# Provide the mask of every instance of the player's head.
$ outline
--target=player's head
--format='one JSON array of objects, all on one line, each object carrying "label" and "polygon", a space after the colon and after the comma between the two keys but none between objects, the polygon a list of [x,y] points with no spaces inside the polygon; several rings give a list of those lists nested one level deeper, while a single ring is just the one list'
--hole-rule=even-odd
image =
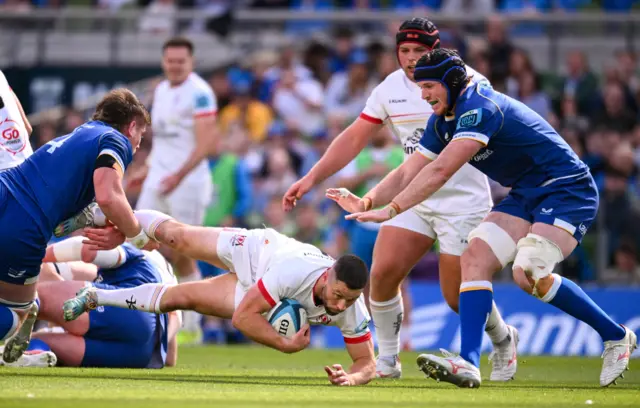
[{"label": "player's head", "polygon": [[118,130],[129,139],[133,147],[134,151],[138,148],[143,135],[147,127],[151,123],[149,114],[146,108],[130,90],[123,88],[119,88],[111,91],[104,96],[97,106],[95,112],[92,117],[92,120],[100,121]]},{"label": "player's head", "polygon": [[326,283],[322,293],[322,300],[327,314],[332,315],[339,314],[355,303],[358,298],[361,294],[368,281],[368,270],[366,264],[359,257],[352,255],[342,255],[329,270],[326,276]]},{"label": "player's head", "polygon": [[459,55],[455,50],[441,48],[434,50],[421,57],[416,66],[414,76],[416,82],[421,88],[422,96],[432,107],[436,115],[443,115],[452,110],[460,93],[469,82],[469,78],[466,69],[466,65]]},{"label": "player's head", "polygon": [[419,17],[404,21],[401,25],[396,34],[396,46],[398,62],[409,79],[413,80],[413,74],[415,66],[419,58],[431,50],[440,47],[440,39],[439,32],[434,23],[427,19]]},{"label": "player's head", "polygon": [[182,37],[173,37],[165,42],[163,46],[162,68],[167,79],[172,85],[178,85],[186,80],[189,75],[193,70],[193,58],[194,48],[193,44],[189,39]]}]

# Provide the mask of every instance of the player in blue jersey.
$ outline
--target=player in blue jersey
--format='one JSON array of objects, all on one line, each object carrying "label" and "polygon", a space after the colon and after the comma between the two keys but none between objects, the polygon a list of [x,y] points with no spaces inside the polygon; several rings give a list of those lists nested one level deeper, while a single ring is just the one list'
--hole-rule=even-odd
[{"label": "player in blue jersey", "polygon": [[[136,305],[132,303],[129,310],[111,307],[98,308],[97,313],[87,314],[72,322],[66,322],[63,317],[62,308],[63,302],[87,285],[108,290],[134,287],[145,284],[177,284],[171,267],[158,251],[142,251],[128,244],[106,251],[94,251],[82,243],[83,237],[74,237],[48,246],[37,288],[40,307],[38,318],[55,324],[64,329],[63,333],[46,331],[34,333],[28,350],[13,366],[49,366],[53,360],[64,366],[142,368],[161,368],[165,365],[174,366],[177,358],[176,334],[179,326],[178,312],[156,315],[136,310]],[[63,280],[62,276],[79,275],[93,275],[92,282],[81,280]]]},{"label": "player in blue jersey", "polygon": [[[421,88],[423,98],[431,104],[435,114],[429,119],[419,151],[360,200],[360,208],[364,208],[364,198],[375,208],[390,203],[379,210],[351,214],[347,217],[363,221],[383,222],[423,201],[440,188],[462,165],[468,162],[494,180],[511,189],[509,195],[494,208],[481,224],[469,234],[469,247],[461,257],[462,281],[460,292],[461,352],[459,357],[447,352],[444,356],[420,355],[418,365],[430,377],[465,387],[478,387],[481,382],[479,363],[483,329],[493,300],[492,275],[513,261],[513,278],[526,291],[593,327],[601,336],[605,344],[604,359],[600,380],[602,387],[611,384],[627,369],[630,355],[636,347],[636,335],[610,318],[574,283],[553,273],[554,267],[573,251],[595,218],[598,206],[598,192],[588,168],[545,120],[523,104],[494,90],[486,83],[471,83],[462,60],[454,50],[436,49],[419,59],[414,75]],[[338,202],[359,200],[353,195],[343,196],[338,189],[330,189],[327,195]]]},{"label": "player in blue jersey", "polygon": [[99,103],[91,121],[78,127],[70,134],[55,139],[43,146],[18,166],[0,173],[0,273],[0,340],[8,339],[3,355],[3,360],[10,363],[17,360],[27,347],[38,307],[35,301],[36,283],[48,241],[51,237],[54,226],[84,209],[95,199],[109,219],[136,247],[143,247],[150,241],[135,218],[122,188],[122,176],[140,142],[150,119],[147,111],[132,92],[125,89],[117,89],[108,93]]}]

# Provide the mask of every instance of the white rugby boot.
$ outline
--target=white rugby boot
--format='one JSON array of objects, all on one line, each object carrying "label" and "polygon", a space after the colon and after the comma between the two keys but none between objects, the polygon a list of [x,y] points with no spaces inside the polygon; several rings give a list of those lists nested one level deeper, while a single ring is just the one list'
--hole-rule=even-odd
[{"label": "white rugby boot", "polygon": [[631,355],[637,347],[637,337],[634,332],[624,327],[626,333],[623,339],[616,341],[606,341],[604,344],[604,350],[602,356],[603,360],[603,365],[600,377],[600,386],[606,387],[612,384],[616,384],[618,378],[624,378],[623,372],[629,369],[629,361]]},{"label": "white rugby boot", "polygon": [[440,349],[444,357],[427,354],[418,355],[417,362],[418,367],[429,377],[439,382],[442,381],[448,382],[462,388],[478,388],[481,384],[481,379],[480,370],[472,364],[461,357],[453,354],[444,349]]},{"label": "white rugby boot", "polygon": [[7,363],[0,359],[0,365],[4,365],[10,367],[54,367],[57,363],[57,356],[52,351],[36,350],[29,350],[25,351],[17,361],[13,363]]},{"label": "white rugby boot", "polygon": [[376,363],[376,378],[392,378],[394,379],[401,378],[402,374],[402,368],[398,354],[393,356],[378,356]]},{"label": "white rugby boot", "polygon": [[508,333],[507,338],[498,344],[493,344],[494,350],[489,356],[489,360],[492,364],[492,371],[490,377],[490,381],[508,381],[514,379],[517,369],[517,347],[519,340],[519,335],[517,330],[514,326],[507,325]]}]

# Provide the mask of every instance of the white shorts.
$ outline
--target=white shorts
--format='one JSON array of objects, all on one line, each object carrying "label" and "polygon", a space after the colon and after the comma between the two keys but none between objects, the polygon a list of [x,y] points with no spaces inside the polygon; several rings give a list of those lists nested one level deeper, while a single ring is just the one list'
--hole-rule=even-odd
[{"label": "white shorts", "polygon": [[199,226],[203,225],[206,209],[211,199],[212,191],[211,182],[200,185],[189,183],[180,183],[173,192],[166,196],[162,196],[159,192],[156,186],[150,186],[146,183],[144,184],[135,209],[147,209],[156,210],[167,214],[176,219],[177,221],[191,225]]},{"label": "white shorts", "polygon": [[486,216],[489,212],[489,209],[475,213],[460,215],[448,215],[450,216],[420,214],[413,209],[411,209],[383,223],[382,226],[391,226],[405,229],[439,240],[440,253],[448,254],[456,256],[461,256],[468,246],[468,235]]},{"label": "white shorts", "polygon": [[259,266],[260,256],[265,246],[265,229],[256,229],[250,230],[238,228],[225,228],[219,235],[217,246],[217,253],[218,257],[227,267],[230,272],[236,274],[238,281],[236,285],[235,298],[235,307],[237,307],[246,293],[257,281],[257,275]]}]

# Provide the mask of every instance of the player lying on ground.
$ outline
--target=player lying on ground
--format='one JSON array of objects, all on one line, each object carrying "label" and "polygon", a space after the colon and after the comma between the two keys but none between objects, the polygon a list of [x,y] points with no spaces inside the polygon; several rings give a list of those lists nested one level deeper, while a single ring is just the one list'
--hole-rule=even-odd
[{"label": "player lying on ground", "polygon": [[[217,267],[231,272],[205,281],[185,283],[174,286],[163,284],[147,284],[135,288],[115,290],[83,289],[76,297],[64,303],[65,318],[71,320],[98,306],[114,306],[128,308],[134,302],[137,309],[157,313],[164,313],[176,310],[194,310],[202,314],[232,319],[233,325],[245,335],[255,341],[286,353],[294,353],[307,347],[310,341],[309,327],[306,323],[293,338],[280,336],[263,316],[282,299],[293,299],[301,303],[311,324],[335,325],[340,328],[353,364],[347,373],[339,364],[325,368],[331,382],[336,385],[356,385],[368,383],[375,375],[374,349],[368,325],[370,320],[362,293],[368,278],[368,272],[363,260],[351,255],[342,256],[336,261],[315,247],[287,237],[271,229],[228,229],[191,226],[179,223],[167,215],[151,210],[136,211],[136,216],[149,236],[179,252],[192,258],[208,262]],[[106,236],[118,233],[113,229],[85,231],[90,243],[103,247],[112,246]]]},{"label": "player lying on ground", "polygon": [[[465,64],[455,51],[440,48],[419,59],[414,76],[422,88],[422,97],[432,105],[435,113],[429,120],[418,153],[389,175],[360,201],[368,201],[373,208],[390,203],[382,209],[352,214],[347,217],[363,221],[384,222],[409,209],[434,193],[465,163],[470,163],[496,181],[511,188],[510,192],[469,236],[469,247],[462,256],[462,283],[460,291],[461,356],[446,356],[420,355],[418,365],[431,377],[465,387],[478,387],[481,383],[479,360],[484,326],[492,307],[492,275],[513,261],[513,278],[526,291],[589,325],[599,333],[605,344],[603,368],[600,377],[600,385],[606,386],[614,382],[628,367],[630,355],[636,347],[636,334],[615,322],[590,299],[576,284],[553,273],[555,266],[571,253],[581,240],[596,216],[598,205],[598,192],[588,168],[545,120],[523,104],[496,91],[486,84],[472,84],[467,74]],[[353,203],[358,198],[332,189],[329,193],[334,200]]]},{"label": "player lying on ground", "polygon": [[[461,278],[460,257],[468,245],[467,240],[469,232],[475,228],[489,212],[492,206],[487,177],[470,165],[465,165],[436,193],[425,201],[383,224],[375,243],[370,283],[370,305],[378,339],[379,354],[377,362],[377,376],[396,378],[401,377],[401,365],[399,359],[401,329],[397,323],[407,319],[400,288],[403,281],[415,265],[433,246],[437,240],[439,244],[439,281],[443,295],[448,305],[457,313]],[[440,47],[439,31],[433,23],[425,18],[413,18],[402,23],[395,37],[397,56],[400,68],[391,74],[373,90],[360,116],[334,140],[318,163],[300,180],[291,186],[283,198],[283,207],[289,211],[303,195],[351,162],[367,145],[373,135],[387,124],[403,145],[406,161],[418,147],[426,123],[433,112],[432,107],[420,97],[419,86],[415,83],[414,72],[418,59],[429,51]],[[485,329],[493,344],[494,352],[490,379],[494,381],[507,381],[514,377],[517,367],[516,357],[518,334],[515,328],[507,326],[494,304]],[[484,77],[467,65],[466,69],[473,82],[488,81]]]},{"label": "player lying on ground", "polygon": [[122,188],[122,175],[137,148],[149,122],[149,114],[133,93],[125,89],[117,89],[108,93],[98,104],[92,120],[76,128],[71,134],[55,139],[44,145],[17,167],[0,172],[0,272],[0,341],[13,335],[7,342],[3,354],[3,361],[15,362],[27,347],[38,310],[36,301],[36,283],[47,245],[54,227],[64,220],[79,212],[95,199],[112,222],[139,248],[150,242],[135,217]]},{"label": "player lying on ground", "polygon": [[[38,319],[48,321],[64,329],[63,333],[46,331],[34,333],[29,350],[52,350],[48,353],[26,353],[13,365],[24,366],[45,365],[50,359],[49,354],[53,354],[62,366],[141,368],[161,368],[165,365],[175,366],[177,358],[177,347],[176,334],[180,325],[178,312],[157,315],[141,311],[101,306],[97,311],[70,322],[64,321],[62,309],[63,302],[73,296],[84,287],[89,286],[107,290],[135,287],[146,283],[161,284],[176,284],[171,267],[158,251],[142,251],[128,244],[106,251],[95,251],[82,244],[83,237],[73,237],[48,247],[44,261],[41,274],[37,287],[40,306]],[[79,273],[96,278],[92,281],[64,280],[60,275],[73,276]]]}]

